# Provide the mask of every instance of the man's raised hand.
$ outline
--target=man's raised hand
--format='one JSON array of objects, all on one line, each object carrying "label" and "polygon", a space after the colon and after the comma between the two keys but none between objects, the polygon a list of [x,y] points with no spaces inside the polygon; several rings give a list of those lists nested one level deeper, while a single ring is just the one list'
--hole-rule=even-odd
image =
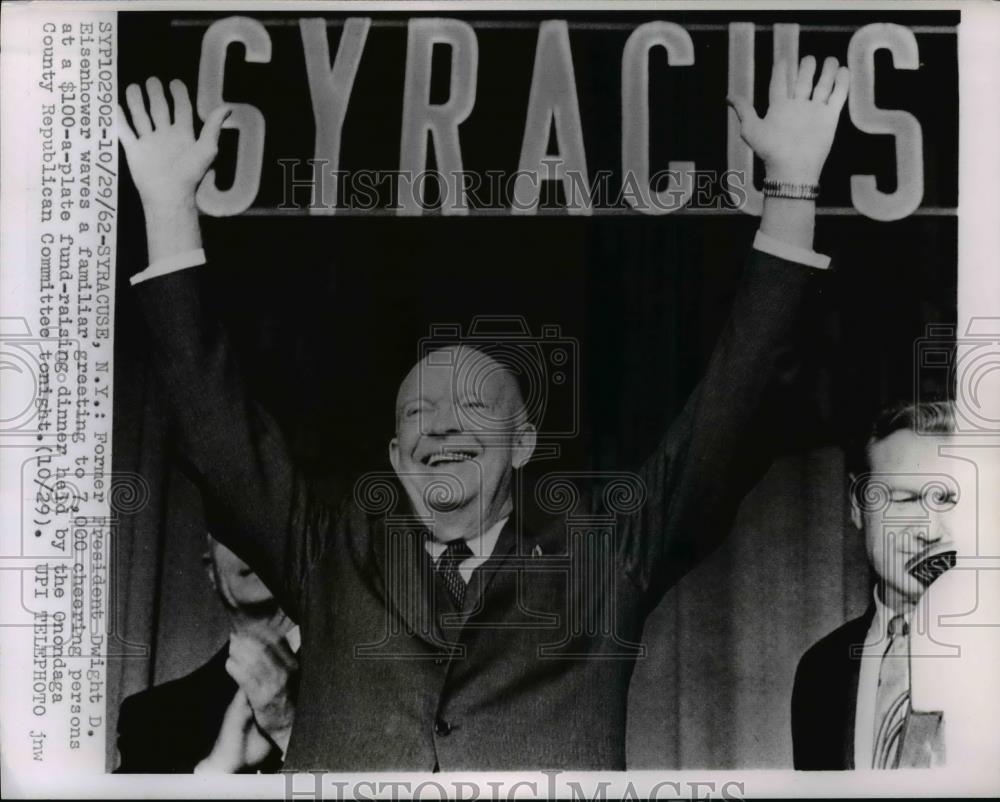
[{"label": "man's raised hand", "polygon": [[805,56],[797,68],[784,61],[775,62],[770,82],[768,111],[762,119],[755,113],[751,98],[731,97],[726,100],[735,110],[741,122],[741,137],[764,162],[768,179],[802,184],[816,184],[830,150],[841,111],[848,94],[850,74],[846,67],[839,67],[837,59],[830,57],[825,60],[819,80],[813,85],[817,65],[815,57]]},{"label": "man's raised hand", "polygon": [[118,107],[119,138],[124,148],[129,168],[147,214],[185,207],[193,207],[196,190],[215,157],[222,125],[230,110],[227,106],[219,106],[209,115],[198,138],[194,137],[192,109],[187,90],[182,82],[175,79],[169,85],[173,103],[173,120],[161,82],[152,76],[145,83],[150,106],[147,111],[140,88],[137,84],[128,85],[125,93],[131,124],[122,107]]}]

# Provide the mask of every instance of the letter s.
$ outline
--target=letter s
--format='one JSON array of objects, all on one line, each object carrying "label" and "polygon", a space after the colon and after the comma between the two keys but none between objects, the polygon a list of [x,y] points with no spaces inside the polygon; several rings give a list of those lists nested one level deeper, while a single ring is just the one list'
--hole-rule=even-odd
[{"label": "letter s", "polygon": [[861,131],[874,134],[890,134],[895,136],[897,187],[891,194],[878,191],[874,175],[855,175],[851,177],[852,204],[863,214],[876,220],[891,221],[906,217],[919,207],[923,196],[923,168],[922,131],[919,121],[907,111],[879,109],[875,104],[874,53],[883,47],[891,52],[895,69],[919,69],[919,52],[916,37],[910,29],[898,24],[869,24],[853,34],[848,49],[848,64],[852,75],[849,99],[849,111],[852,122]]},{"label": "letter s", "polygon": [[[230,189],[221,192],[216,186],[214,170],[209,170],[198,189],[197,202],[202,211],[213,216],[230,216],[238,214],[250,207],[256,197],[260,183],[265,133],[265,120],[259,109],[249,103],[232,104],[233,111],[223,128],[234,128],[240,131],[234,182]],[[215,21],[208,29],[203,38],[199,70],[197,101],[197,113],[203,121],[214,109],[225,102],[222,95],[226,57],[229,45],[238,41],[245,45],[247,62],[268,63],[271,58],[271,40],[261,21],[246,17],[234,16]]]}]

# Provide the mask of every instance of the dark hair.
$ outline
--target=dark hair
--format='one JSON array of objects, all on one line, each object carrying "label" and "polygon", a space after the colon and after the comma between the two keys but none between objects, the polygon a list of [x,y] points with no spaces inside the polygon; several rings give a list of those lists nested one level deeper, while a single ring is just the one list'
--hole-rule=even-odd
[{"label": "dark hair", "polygon": [[848,471],[855,476],[861,476],[870,470],[869,449],[875,443],[885,439],[897,431],[906,430],[922,434],[945,434],[955,431],[955,417],[954,402],[946,400],[899,403],[882,409],[863,436],[857,437],[848,445],[846,457]]}]

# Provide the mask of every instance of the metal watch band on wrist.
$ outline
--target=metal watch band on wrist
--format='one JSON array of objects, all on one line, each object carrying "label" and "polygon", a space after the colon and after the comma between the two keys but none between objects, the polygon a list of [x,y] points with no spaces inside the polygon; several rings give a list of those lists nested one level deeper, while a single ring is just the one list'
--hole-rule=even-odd
[{"label": "metal watch band on wrist", "polygon": [[765,179],[763,183],[763,195],[767,197],[782,198],[802,200],[815,200],[819,193],[819,184],[802,184],[771,179]]}]

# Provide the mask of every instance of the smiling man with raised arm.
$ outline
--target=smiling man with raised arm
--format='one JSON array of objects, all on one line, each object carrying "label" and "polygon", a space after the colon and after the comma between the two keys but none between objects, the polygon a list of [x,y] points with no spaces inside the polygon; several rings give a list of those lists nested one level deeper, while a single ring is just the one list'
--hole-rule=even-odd
[{"label": "smiling man with raised arm", "polygon": [[[828,58],[816,82],[816,60],[808,56],[798,65],[776,64],[765,118],[745,99],[732,99],[745,140],[764,161],[767,175],[763,216],[733,310],[700,385],[642,467],[627,479],[629,494],[593,494],[616,517],[613,538],[570,538],[560,520],[538,532],[524,531],[511,499],[517,471],[531,459],[537,436],[514,377],[497,356],[463,344],[425,354],[400,385],[389,458],[405,494],[381,508],[362,490],[336,510],[321,503],[298,472],[274,420],[247,396],[229,341],[201,286],[209,264],[203,252],[194,193],[213,160],[226,109],[214,110],[196,139],[185,86],[171,81],[172,113],[159,80],[147,81],[148,106],[138,86],[129,85],[119,127],[130,169],[142,200],[148,233],[149,267],[132,278],[148,325],[156,370],[169,400],[178,437],[213,512],[212,530],[264,578],[302,630],[298,707],[285,762],[285,769],[406,770],[624,769],[627,694],[646,618],[667,589],[726,536],[741,499],[769,464],[774,394],[791,379],[798,355],[803,302],[830,261],[812,251],[816,192],[850,82],[847,70]],[[387,524],[389,511],[409,513],[409,528]],[[595,581],[580,581],[595,564],[607,571]]]}]

